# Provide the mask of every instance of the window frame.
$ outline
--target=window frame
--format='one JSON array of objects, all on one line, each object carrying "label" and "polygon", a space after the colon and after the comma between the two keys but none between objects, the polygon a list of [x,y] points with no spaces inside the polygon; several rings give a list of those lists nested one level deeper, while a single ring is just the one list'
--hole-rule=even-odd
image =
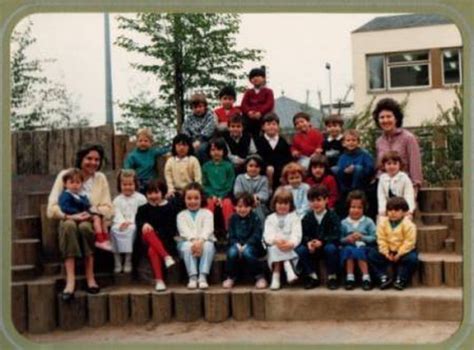
[{"label": "window frame", "polygon": [[[428,49],[424,50],[416,50],[399,52],[393,53],[389,53],[385,54],[385,60],[387,75],[387,83],[386,81],[387,91],[413,90],[420,89],[432,88],[432,80],[431,57],[431,51]],[[428,68],[428,85],[417,85],[398,87],[391,87],[391,68],[404,67],[411,67],[417,65],[426,65]],[[429,57],[425,60],[410,61],[410,63],[404,62],[389,63],[389,56],[394,55],[400,55],[414,53],[423,53],[426,52]]]},{"label": "window frame", "polygon": [[[461,47],[451,47],[447,48],[442,48],[440,53],[441,57],[440,62],[441,66],[442,86],[444,87],[448,87],[461,86],[463,82],[462,75],[463,71],[462,70],[462,51]],[[457,50],[458,52],[459,77],[459,82],[453,83],[446,83],[445,80],[444,58],[444,52],[449,50]]]}]

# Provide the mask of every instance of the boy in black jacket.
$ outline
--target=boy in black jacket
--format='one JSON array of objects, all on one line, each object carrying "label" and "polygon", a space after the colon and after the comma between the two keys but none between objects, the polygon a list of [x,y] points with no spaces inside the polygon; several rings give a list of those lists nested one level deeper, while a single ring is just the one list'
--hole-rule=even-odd
[{"label": "boy in black jacket", "polygon": [[308,193],[308,198],[312,210],[305,215],[302,220],[302,243],[295,250],[299,257],[303,272],[306,276],[305,281],[305,288],[310,289],[318,286],[320,282],[314,268],[311,259],[311,254],[323,254],[325,259],[328,276],[327,287],[332,290],[338,288],[337,272],[339,264],[338,243],[340,238],[341,228],[339,218],[335,212],[327,208],[327,203],[329,195],[328,190],[321,184],[310,189]]}]

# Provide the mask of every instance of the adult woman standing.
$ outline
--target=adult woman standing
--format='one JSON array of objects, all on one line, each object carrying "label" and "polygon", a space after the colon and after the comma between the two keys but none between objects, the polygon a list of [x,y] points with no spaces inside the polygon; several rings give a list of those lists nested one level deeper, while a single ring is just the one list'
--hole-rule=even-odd
[{"label": "adult woman standing", "polygon": [[384,154],[389,151],[397,151],[399,154],[405,167],[405,170],[412,181],[417,193],[422,184],[423,180],[421,156],[419,144],[417,138],[409,131],[402,127],[404,117],[400,105],[394,100],[390,98],[384,98],[378,102],[372,114],[374,120],[378,128],[382,130],[382,135],[376,140],[376,151],[377,165],[379,165]]},{"label": "adult woman standing", "polygon": [[[57,176],[48,199],[47,217],[61,220],[59,227],[59,248],[64,260],[66,272],[66,286],[62,293],[63,300],[69,300],[73,298],[75,286],[75,259],[84,257],[87,292],[95,294],[101,291],[94,277],[94,249],[95,237],[90,214],[86,213],[67,215],[61,211],[58,202],[59,197],[64,188],[63,181],[63,176],[69,169],[60,172]],[[94,212],[99,214],[106,220],[112,218],[113,210],[108,182],[106,176],[98,171],[101,167],[104,156],[104,151],[101,145],[86,145],[76,153],[76,166],[81,172],[84,180],[82,184],[81,193],[87,196]]]}]

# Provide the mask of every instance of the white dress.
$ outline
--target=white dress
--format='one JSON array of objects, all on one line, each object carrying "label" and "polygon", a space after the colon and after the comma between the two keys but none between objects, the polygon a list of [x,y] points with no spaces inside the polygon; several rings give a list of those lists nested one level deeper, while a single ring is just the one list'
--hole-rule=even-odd
[{"label": "white dress", "polygon": [[[131,196],[126,196],[122,194],[118,195],[113,201],[114,211],[114,215],[111,230],[111,239],[115,252],[122,253],[131,253],[133,249],[133,243],[136,232],[135,217],[139,206],[143,205],[147,203],[146,197],[142,194],[138,192],[134,192]],[[122,223],[127,221],[133,223],[123,230],[119,230]]]},{"label": "white dress", "polygon": [[264,240],[268,246],[267,253],[268,251],[268,263],[271,269],[272,267],[272,263],[281,261],[292,260],[296,263],[298,256],[294,250],[283,252],[274,243],[274,239],[284,239],[292,242],[295,248],[301,243],[302,235],[302,229],[301,220],[295,211],[285,215],[278,215],[274,213],[268,216],[265,222],[263,237]]}]

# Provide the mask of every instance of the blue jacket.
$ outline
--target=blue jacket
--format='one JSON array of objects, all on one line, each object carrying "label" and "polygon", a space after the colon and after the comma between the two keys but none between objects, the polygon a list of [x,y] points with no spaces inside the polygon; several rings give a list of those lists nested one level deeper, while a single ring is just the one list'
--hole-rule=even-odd
[{"label": "blue jacket", "polygon": [[238,243],[242,245],[246,244],[253,247],[258,248],[262,247],[262,224],[260,220],[256,214],[252,211],[248,216],[242,217],[235,213],[231,216],[229,226],[229,242],[231,246]]},{"label": "blue jacket", "polygon": [[87,197],[83,195],[79,195],[79,198],[76,198],[74,195],[67,191],[63,191],[60,196],[58,202],[60,208],[62,212],[68,215],[72,215],[84,212],[90,209],[91,205]]},{"label": "blue jacket", "polygon": [[344,174],[344,169],[351,165],[360,166],[363,172],[363,175],[368,178],[374,173],[374,162],[373,158],[366,150],[361,148],[357,148],[357,149],[351,152],[345,151],[340,157],[337,164],[339,174]]},{"label": "blue jacket", "polygon": [[347,219],[349,218],[344,219],[341,223],[341,244],[349,244],[346,240],[345,241],[346,237],[354,232],[358,232],[362,234],[362,241],[367,244],[375,244],[376,238],[376,228],[375,224],[372,219],[364,215],[360,220],[357,226],[355,226]]}]

